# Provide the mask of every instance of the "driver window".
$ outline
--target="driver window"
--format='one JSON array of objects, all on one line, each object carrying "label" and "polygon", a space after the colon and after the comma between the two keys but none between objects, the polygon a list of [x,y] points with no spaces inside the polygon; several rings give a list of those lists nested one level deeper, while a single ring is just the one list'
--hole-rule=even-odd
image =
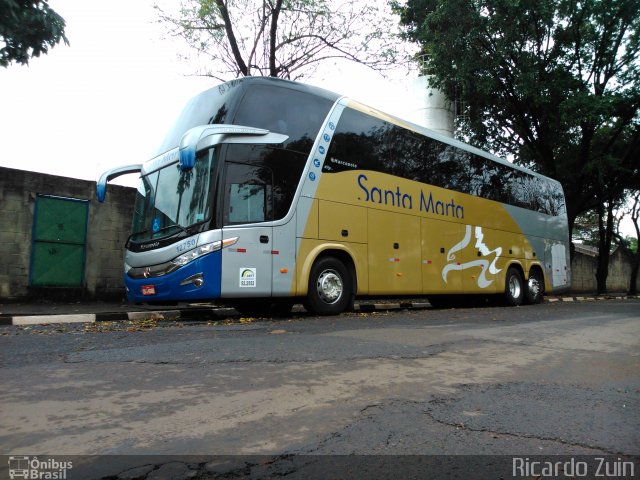
[{"label": "driver window", "polygon": [[269,221],[273,219],[271,204],[272,200],[272,179],[273,175],[270,169],[265,167],[243,164],[227,163],[226,169],[225,196],[226,202],[224,220],[224,225],[251,223]]}]

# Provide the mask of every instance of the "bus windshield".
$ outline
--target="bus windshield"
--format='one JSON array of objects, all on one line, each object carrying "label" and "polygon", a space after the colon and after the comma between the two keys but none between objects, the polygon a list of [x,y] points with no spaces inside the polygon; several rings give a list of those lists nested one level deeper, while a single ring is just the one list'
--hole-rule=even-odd
[{"label": "bus windshield", "polygon": [[215,148],[211,148],[198,153],[193,170],[181,171],[177,162],[141,177],[136,197],[132,229],[133,233],[129,240],[138,243],[173,235],[194,225],[209,219],[211,215],[211,173],[215,163]]}]

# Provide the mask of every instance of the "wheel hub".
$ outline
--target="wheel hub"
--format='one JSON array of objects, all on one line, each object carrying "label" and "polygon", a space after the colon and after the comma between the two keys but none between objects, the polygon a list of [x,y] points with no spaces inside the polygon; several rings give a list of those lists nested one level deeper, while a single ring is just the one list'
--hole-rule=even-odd
[{"label": "wheel hub", "polygon": [[521,287],[520,283],[517,278],[516,278],[512,276],[509,280],[509,292],[512,298],[519,298],[521,294]]},{"label": "wheel hub", "polygon": [[530,278],[528,282],[528,287],[533,297],[537,297],[539,295],[540,291],[540,282],[535,278]]},{"label": "wheel hub", "polygon": [[324,270],[318,279],[317,286],[318,295],[323,302],[330,304],[334,303],[340,299],[343,291],[343,283],[341,278],[338,273],[333,270]]}]

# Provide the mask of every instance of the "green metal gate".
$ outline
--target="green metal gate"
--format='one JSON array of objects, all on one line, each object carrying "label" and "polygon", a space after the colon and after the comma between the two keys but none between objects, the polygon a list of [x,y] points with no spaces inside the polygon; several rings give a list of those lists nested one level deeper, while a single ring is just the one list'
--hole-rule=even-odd
[{"label": "green metal gate", "polygon": [[30,285],[36,286],[83,287],[89,201],[45,195],[38,195],[36,201],[32,240],[32,251],[30,271]]}]

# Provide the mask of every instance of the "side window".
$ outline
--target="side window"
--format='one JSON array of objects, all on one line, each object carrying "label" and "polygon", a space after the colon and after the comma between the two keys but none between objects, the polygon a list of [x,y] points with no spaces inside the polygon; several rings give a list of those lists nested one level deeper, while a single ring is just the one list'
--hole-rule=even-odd
[{"label": "side window", "polygon": [[224,224],[250,223],[277,220],[285,217],[290,210],[306,161],[306,155],[291,151],[264,145],[228,144],[226,156],[225,205]]},{"label": "side window", "polygon": [[562,191],[558,185],[460,148],[413,132],[347,107],[339,120],[322,172],[335,173],[350,170],[371,170],[396,176],[552,215],[564,212],[564,203]]},{"label": "side window", "polygon": [[230,224],[245,223],[252,223],[265,221],[266,205],[266,190],[265,185],[230,183],[229,208],[228,220]]},{"label": "side window", "polygon": [[349,108],[343,112],[333,137],[322,171],[332,173],[356,169],[365,170],[384,171],[381,166],[380,152],[387,130],[387,123]]},{"label": "side window", "polygon": [[261,222],[272,220],[272,195],[273,175],[269,168],[260,166],[232,163],[227,163],[226,168],[224,225]]}]

